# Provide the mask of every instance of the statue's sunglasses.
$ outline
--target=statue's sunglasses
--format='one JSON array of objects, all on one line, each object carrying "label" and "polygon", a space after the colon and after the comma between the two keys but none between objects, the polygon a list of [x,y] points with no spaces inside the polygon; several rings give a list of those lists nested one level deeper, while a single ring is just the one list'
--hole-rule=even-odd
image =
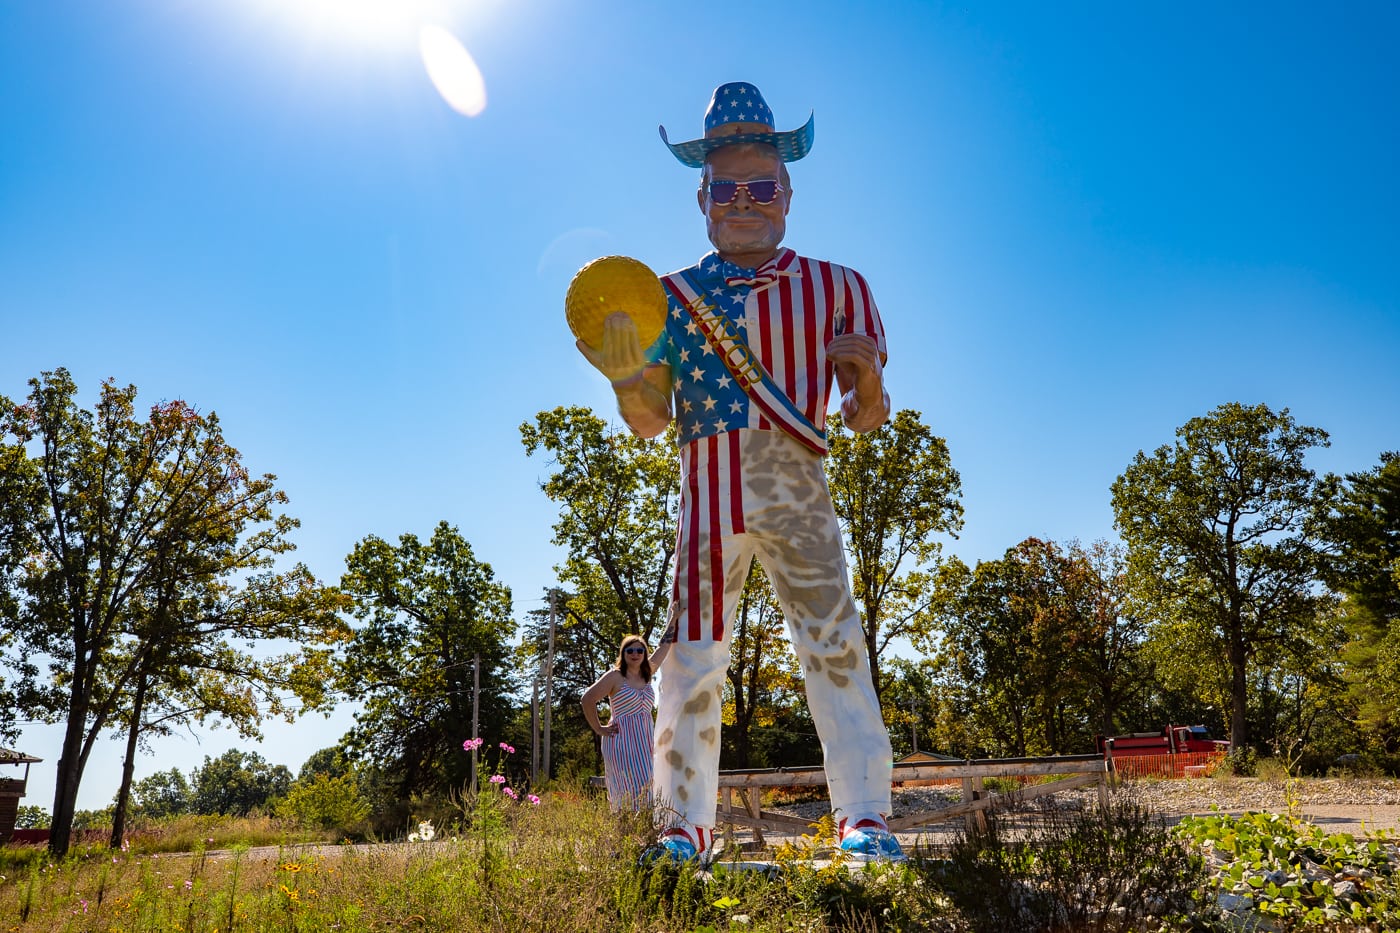
[{"label": "statue's sunglasses", "polygon": [[737,196],[739,189],[743,188],[754,203],[765,205],[772,203],[779,192],[785,189],[775,178],[740,181],[721,179],[711,180],[708,184],[708,195],[714,203],[722,205],[731,203]]}]

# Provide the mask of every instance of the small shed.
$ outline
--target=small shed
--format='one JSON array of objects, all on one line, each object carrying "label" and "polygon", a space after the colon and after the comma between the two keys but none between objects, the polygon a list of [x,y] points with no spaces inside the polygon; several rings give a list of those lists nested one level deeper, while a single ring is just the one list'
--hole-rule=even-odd
[{"label": "small shed", "polygon": [[14,750],[0,748],[0,765],[23,766],[23,777],[14,778],[0,772],[0,844],[7,843],[12,837],[15,827],[20,799],[25,793],[30,765],[43,760]]},{"label": "small shed", "polygon": [[914,751],[897,760],[895,764],[923,764],[965,760],[965,759],[949,755],[924,751]]},{"label": "small shed", "polygon": [[950,780],[911,779],[907,780],[901,778],[901,771],[907,769],[906,773],[910,773],[920,765],[954,762],[961,762],[965,759],[939,753],[916,750],[894,761],[893,780],[896,787],[912,787],[931,786],[954,783]]}]

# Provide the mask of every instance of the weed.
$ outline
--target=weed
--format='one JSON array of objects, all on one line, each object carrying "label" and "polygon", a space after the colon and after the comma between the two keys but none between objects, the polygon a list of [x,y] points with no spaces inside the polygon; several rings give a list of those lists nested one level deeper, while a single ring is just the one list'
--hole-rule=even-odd
[{"label": "weed", "polygon": [[1002,819],[991,820],[986,828],[962,832],[943,858],[927,862],[927,881],[942,892],[970,930],[1046,930],[1123,931],[1144,929],[1144,922],[1160,926],[1195,910],[1191,894],[1205,883],[1204,861],[1128,791],[1117,791],[1105,808],[1085,811],[1045,810],[1037,822],[1017,827]]}]

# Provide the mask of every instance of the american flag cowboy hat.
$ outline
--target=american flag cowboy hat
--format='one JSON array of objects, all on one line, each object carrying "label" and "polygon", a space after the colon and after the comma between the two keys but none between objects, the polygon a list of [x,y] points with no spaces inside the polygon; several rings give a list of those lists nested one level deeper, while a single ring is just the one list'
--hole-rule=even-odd
[{"label": "american flag cowboy hat", "polygon": [[814,114],[810,115],[805,125],[792,131],[775,132],[775,123],[772,112],[757,88],[748,82],[730,82],[716,88],[705,114],[703,138],[671,145],[664,126],[658,127],[662,140],[679,161],[692,168],[701,168],[708,153],[723,146],[745,143],[760,143],[774,146],[785,163],[801,159],[810,151],[814,136]]}]

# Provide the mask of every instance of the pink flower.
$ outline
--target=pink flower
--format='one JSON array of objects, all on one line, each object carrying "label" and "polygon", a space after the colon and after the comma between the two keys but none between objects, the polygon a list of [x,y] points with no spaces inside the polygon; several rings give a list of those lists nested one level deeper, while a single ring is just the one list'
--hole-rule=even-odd
[{"label": "pink flower", "polygon": [[509,787],[504,787],[503,792],[515,800],[519,800],[518,795],[516,791]]},{"label": "pink flower", "polygon": [[490,782],[494,784],[503,784],[506,780],[505,776],[498,774],[490,776]]},{"label": "pink flower", "polygon": [[466,751],[473,751],[481,747],[484,741],[482,738],[474,738],[464,741],[463,748]]},{"label": "pink flower", "polygon": [[528,801],[533,805],[538,806],[540,802],[540,798],[538,796],[530,793],[527,797]]},{"label": "pink flower", "polygon": [[509,754],[515,754],[515,748],[504,742],[499,743],[500,748],[505,751]]}]

